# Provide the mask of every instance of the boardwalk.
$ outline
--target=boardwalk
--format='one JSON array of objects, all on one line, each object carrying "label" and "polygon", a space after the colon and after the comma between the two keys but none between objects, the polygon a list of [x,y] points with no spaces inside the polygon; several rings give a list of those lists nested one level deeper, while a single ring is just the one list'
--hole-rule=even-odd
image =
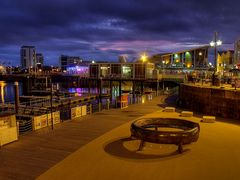
[{"label": "boardwalk", "polygon": [[54,130],[48,129],[41,130],[21,136],[18,142],[15,142],[5,146],[0,149],[0,179],[33,179],[40,175],[51,167],[59,162],[72,153],[96,138],[117,127],[136,118],[160,109],[159,104],[163,101],[164,97],[157,97],[150,101],[149,101],[144,104],[138,104],[132,105],[124,110],[116,109],[101,112],[90,115],[80,119],[61,123],[60,125],[56,126]]}]

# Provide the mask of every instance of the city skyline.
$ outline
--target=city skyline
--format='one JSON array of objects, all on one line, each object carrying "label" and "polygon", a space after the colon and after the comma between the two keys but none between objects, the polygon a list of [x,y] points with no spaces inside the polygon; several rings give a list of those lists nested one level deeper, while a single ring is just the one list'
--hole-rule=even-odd
[{"label": "city skyline", "polygon": [[85,59],[104,60],[117,61],[120,54],[127,54],[130,60],[139,56],[141,52],[146,51],[150,54],[154,54],[175,51],[190,48],[207,44],[212,40],[214,31],[219,31],[219,37],[223,41],[225,49],[233,49],[233,44],[236,39],[240,37],[238,26],[240,22],[238,18],[238,8],[239,2],[234,0],[226,6],[224,1],[204,1],[198,2],[176,1],[153,1],[149,2],[144,0],[140,1],[124,1],[118,2],[105,0],[100,2],[95,0],[84,1],[69,0],[71,1],[56,0],[46,1],[48,0],[36,1],[23,0],[23,1],[10,0],[0,2],[0,20],[1,24],[0,29],[0,61],[9,61],[14,65],[20,65],[20,57],[19,53],[21,45],[32,45],[36,47],[37,51],[42,52],[48,64],[58,64],[58,59],[61,54],[79,56]]}]

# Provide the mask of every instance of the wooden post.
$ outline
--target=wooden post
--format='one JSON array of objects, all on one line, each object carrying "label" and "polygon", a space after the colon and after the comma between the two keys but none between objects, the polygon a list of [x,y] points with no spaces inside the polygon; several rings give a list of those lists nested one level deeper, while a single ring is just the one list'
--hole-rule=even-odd
[{"label": "wooden post", "polygon": [[110,80],[110,102],[114,101],[113,100],[113,97],[112,92],[113,94],[112,89],[112,80]]},{"label": "wooden post", "polygon": [[143,95],[144,91],[144,84],[142,80],[141,82],[141,95]]},{"label": "wooden post", "polygon": [[137,103],[136,102],[136,98],[135,100],[136,97],[136,93],[135,95],[136,89],[136,85],[134,79],[132,82],[132,90],[133,104]]},{"label": "wooden post", "polygon": [[111,109],[110,108],[110,101],[111,100],[107,99],[107,110]]},{"label": "wooden post", "polygon": [[15,113],[18,114],[19,104],[19,84],[20,83],[16,82],[14,84],[15,100]]},{"label": "wooden post", "polygon": [[120,79],[119,84],[119,96],[121,99],[122,91],[122,81]]},{"label": "wooden post", "polygon": [[102,78],[100,78],[99,83],[99,95],[100,103],[102,103]]},{"label": "wooden post", "polygon": [[101,110],[101,102],[98,103],[99,113]]},{"label": "wooden post", "polygon": [[165,88],[164,84],[164,80],[161,82],[163,83],[162,86],[163,90],[163,94],[164,94]]},{"label": "wooden post", "polygon": [[91,115],[92,113],[92,104],[89,105],[89,111]]},{"label": "wooden post", "polygon": [[51,82],[51,97],[50,95],[51,101],[50,100],[51,106],[51,117],[52,127],[52,131],[54,129],[53,116],[53,90],[52,79]]},{"label": "wooden post", "polygon": [[89,78],[88,81],[88,96],[92,95],[91,94],[91,90],[90,92],[91,88],[90,90],[91,86],[91,82]]}]

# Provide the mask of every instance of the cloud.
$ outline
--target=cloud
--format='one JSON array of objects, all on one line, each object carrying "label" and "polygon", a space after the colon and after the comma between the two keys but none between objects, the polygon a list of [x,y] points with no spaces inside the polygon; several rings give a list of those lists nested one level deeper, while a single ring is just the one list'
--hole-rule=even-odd
[{"label": "cloud", "polygon": [[239,27],[240,23],[238,8],[240,4],[237,0],[233,0],[226,4],[226,1],[220,0],[206,0],[198,1],[176,0],[166,1],[168,0],[123,0],[119,1],[105,0],[34,0],[9,0],[0,2],[0,59],[5,59],[10,60],[16,64],[19,64],[19,49],[21,45],[35,45],[38,51],[41,51],[45,56],[48,62],[56,64],[60,54],[78,55],[90,59],[95,59],[116,60],[119,54],[129,54],[130,57],[136,57],[142,51],[146,49],[151,53],[155,53],[187,48],[191,45],[200,45],[205,44],[212,40],[214,31],[218,31],[221,39],[228,44],[232,43],[236,38],[240,37],[240,31]]}]

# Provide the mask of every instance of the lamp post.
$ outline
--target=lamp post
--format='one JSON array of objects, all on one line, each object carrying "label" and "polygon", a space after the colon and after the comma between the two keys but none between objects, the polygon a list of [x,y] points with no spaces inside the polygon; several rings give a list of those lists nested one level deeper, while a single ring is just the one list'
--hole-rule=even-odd
[{"label": "lamp post", "polygon": [[[217,61],[217,46],[218,46],[222,45],[222,41],[218,39],[218,34],[216,31],[214,34],[214,41],[211,41],[210,44],[211,47],[214,47],[214,71],[213,76],[215,76],[215,72],[217,71],[218,62]],[[215,77],[213,77],[213,81],[215,79]],[[213,84],[214,82],[211,83]]]},{"label": "lamp post", "polygon": [[222,41],[220,40],[218,40],[218,34],[216,31],[214,34],[214,41],[211,41],[210,44],[211,47],[214,47],[214,57],[215,65],[214,68],[216,72],[217,69],[217,46],[218,46],[222,45]]},{"label": "lamp post", "polygon": [[162,72],[162,76],[163,88],[162,86],[163,90],[163,94],[164,92],[164,88],[165,90],[164,83],[164,69],[165,61],[162,61],[162,65],[163,71]]}]

